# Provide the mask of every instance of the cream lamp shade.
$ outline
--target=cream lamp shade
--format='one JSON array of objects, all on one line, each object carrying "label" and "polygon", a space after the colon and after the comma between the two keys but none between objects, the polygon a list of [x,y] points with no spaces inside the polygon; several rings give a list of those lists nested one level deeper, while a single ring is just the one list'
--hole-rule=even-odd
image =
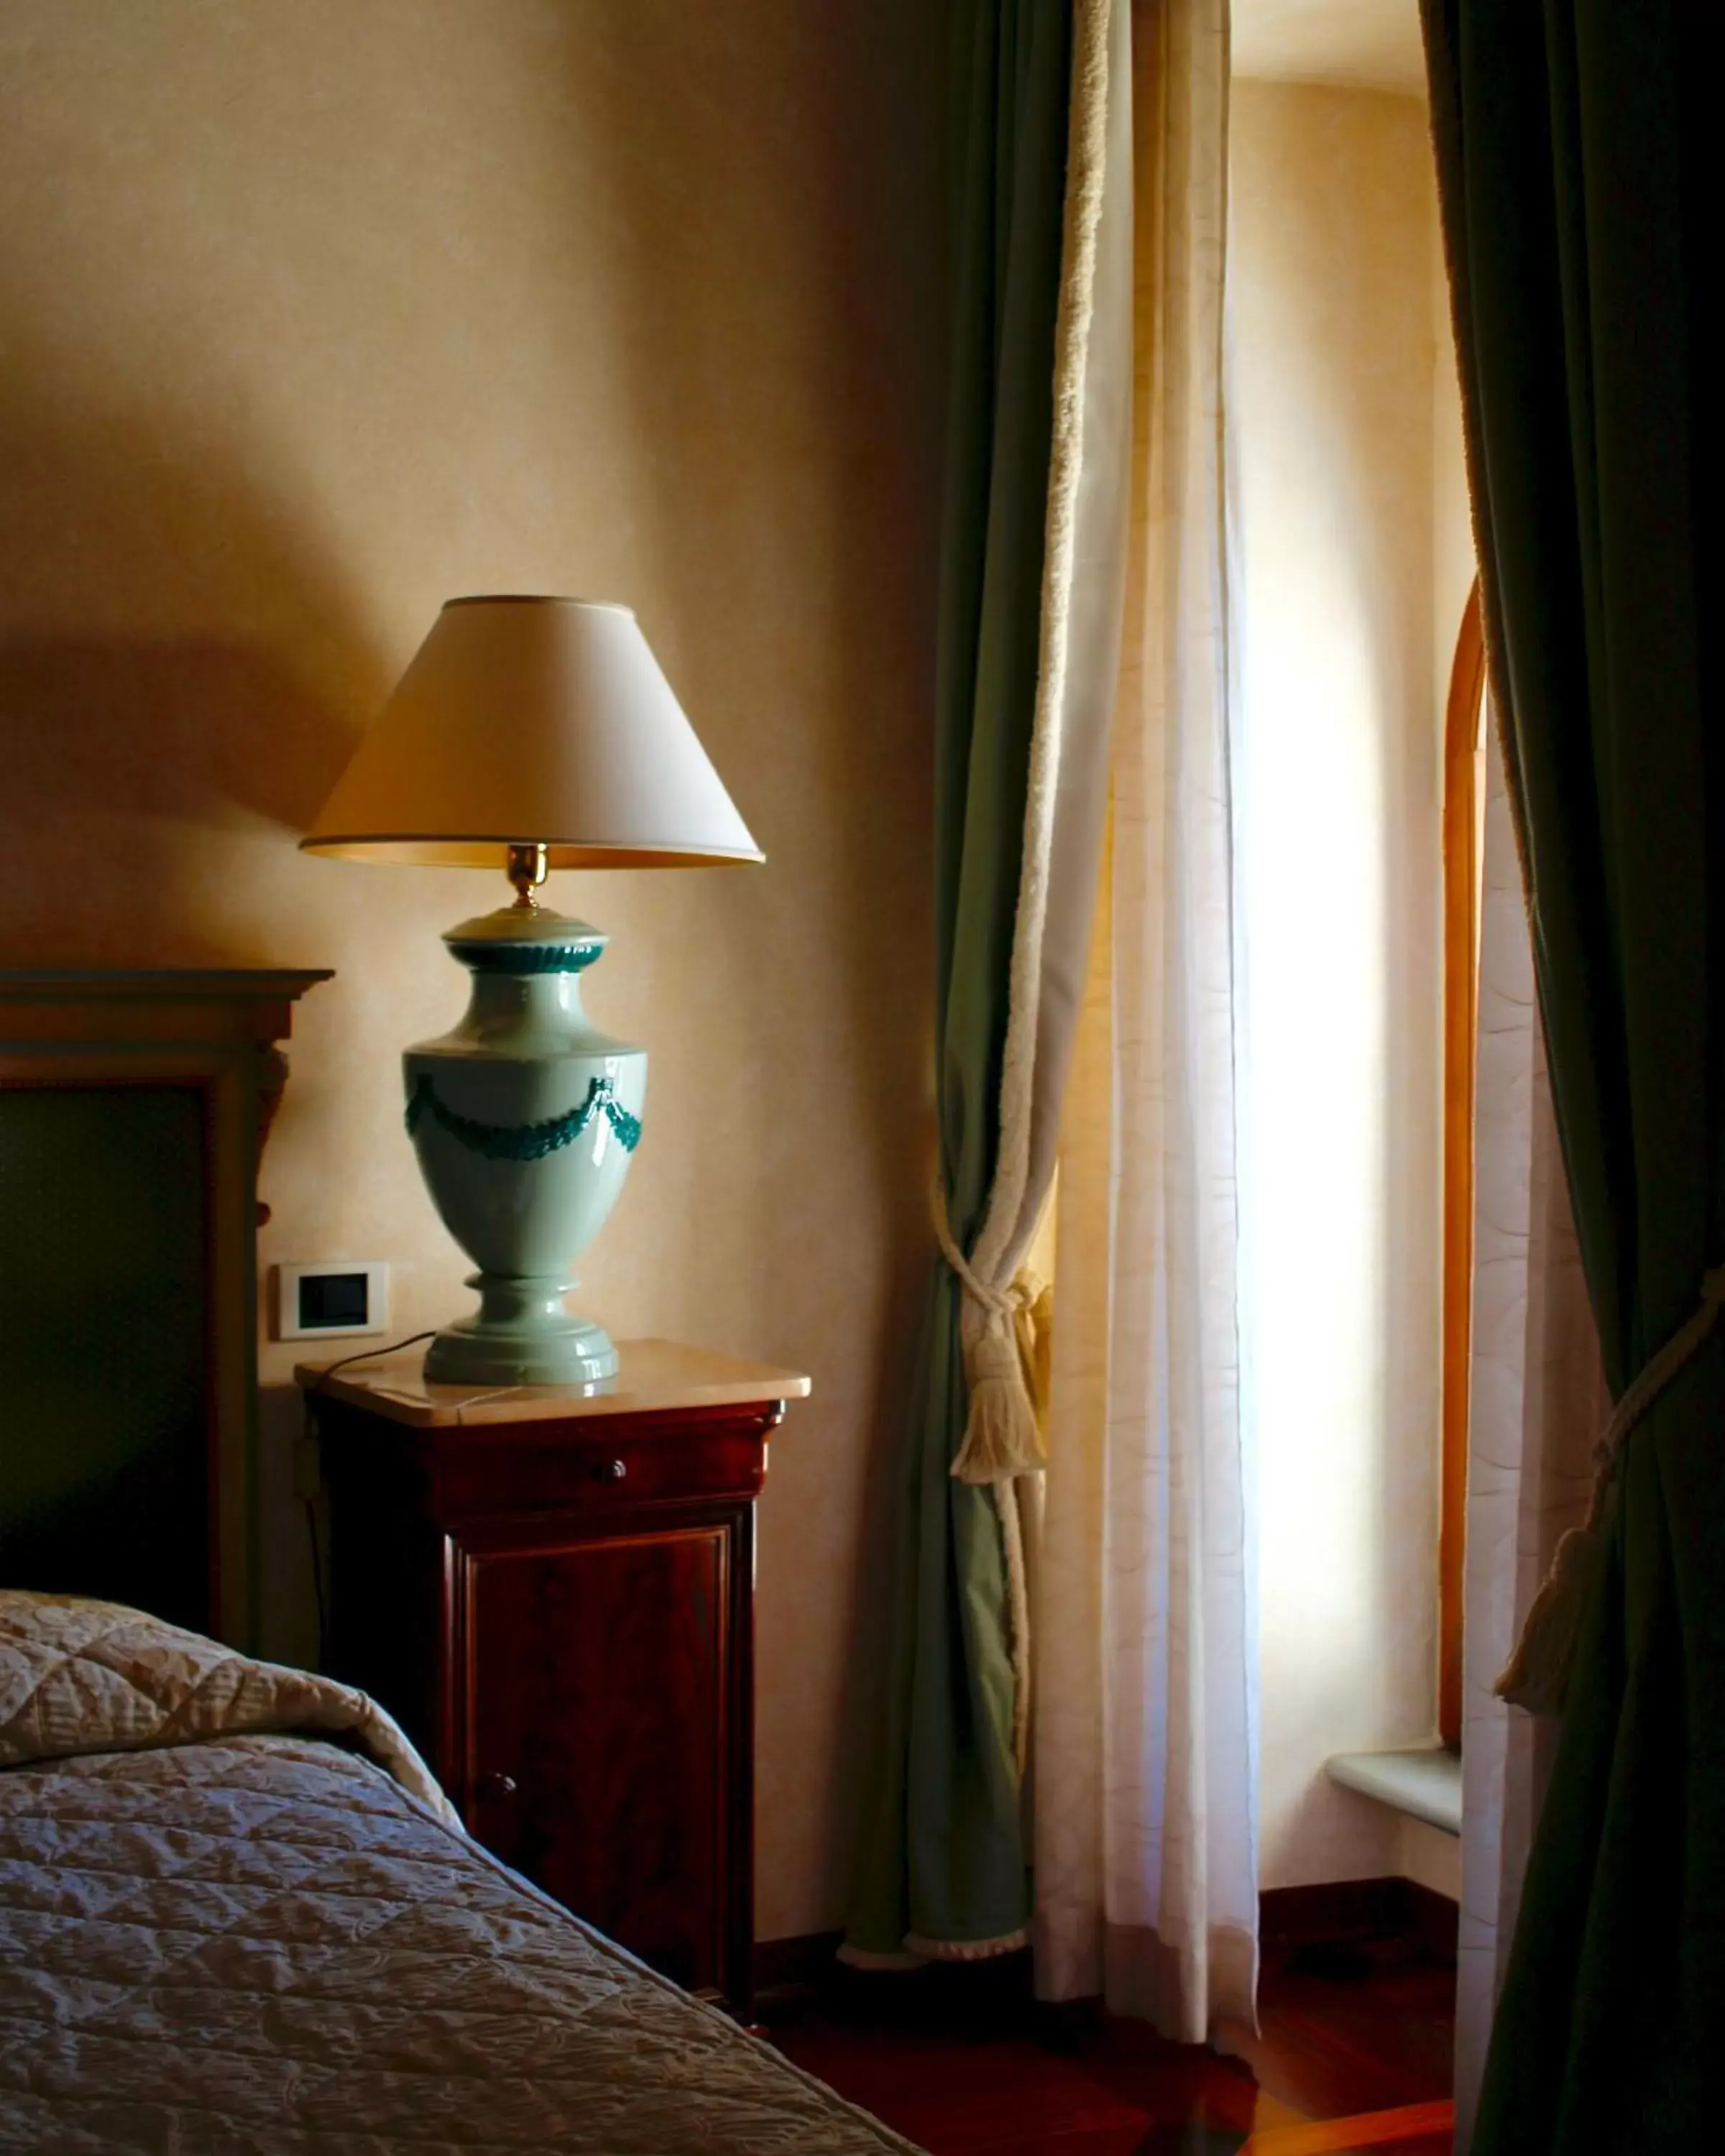
[{"label": "cream lamp shade", "polygon": [[613,869],[761,862],[763,857],[706,756],[628,607],[561,598],[493,596],[449,600],[301,844],[307,851],[350,859],[449,866],[505,867],[511,845],[543,844],[547,868]]}]

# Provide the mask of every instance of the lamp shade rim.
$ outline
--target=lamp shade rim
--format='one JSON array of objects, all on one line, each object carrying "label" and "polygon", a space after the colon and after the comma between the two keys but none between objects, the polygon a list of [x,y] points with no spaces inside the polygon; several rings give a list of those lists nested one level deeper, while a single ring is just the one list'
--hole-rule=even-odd
[{"label": "lamp shade rim", "polygon": [[388,865],[491,868],[500,865],[511,846],[544,844],[548,870],[762,865],[767,858],[761,849],[705,845],[684,840],[624,840],[612,842],[550,839],[523,839],[518,835],[442,831],[359,833],[316,833],[300,839],[299,850],[312,854]]},{"label": "lamp shade rim", "polygon": [[634,619],[634,609],[622,602],[567,595],[511,593],[466,594],[450,598],[443,602],[443,610],[474,606],[538,606],[559,607],[617,613]]}]

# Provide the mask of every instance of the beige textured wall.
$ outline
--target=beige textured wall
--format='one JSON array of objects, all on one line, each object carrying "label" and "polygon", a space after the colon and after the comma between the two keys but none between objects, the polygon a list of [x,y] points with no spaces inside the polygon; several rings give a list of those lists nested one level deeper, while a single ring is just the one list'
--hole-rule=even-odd
[{"label": "beige textured wall", "polygon": [[1440,737],[1433,654],[1455,627],[1435,625],[1435,557],[1452,520],[1439,494],[1434,190],[1423,103],[1412,96],[1245,80],[1235,83],[1230,254],[1232,404],[1242,578],[1244,748],[1240,763],[1249,1083],[1241,1109],[1249,1272],[1243,1326],[1260,1415],[1263,1879],[1267,1887],[1394,1872],[1404,1867],[1400,1821],[1384,1808],[1327,1784],[1321,1768],[1331,1753],[1427,1739],[1435,1731],[1440,1342]]},{"label": "beige textured wall", "polygon": [[[621,1336],[669,1333],[809,1368],[817,1391],[777,1442],[760,1530],[760,1932],[771,1938],[837,1921],[860,1740],[855,1617],[923,1261],[928,983],[928,710],[941,364],[931,198],[937,25],[916,0],[754,0],[717,8],[675,0],[11,0],[0,16],[0,963],[296,963],[338,969],[301,1009],[288,1098],[265,1164],[266,1260],[333,1255],[389,1260],[403,1333],[464,1306],[463,1261],[432,1215],[401,1132],[398,1049],[454,1016],[463,985],[436,935],[501,892],[478,875],[337,865],[300,856],[293,841],[447,594],[513,588],[630,601],[769,860],[762,871],[554,878],[551,897],[613,933],[590,999],[601,1019],[654,1054],[647,1136],[617,1214],[586,1265],[585,1301]],[[267,1424],[270,1644],[309,1651],[305,1552],[287,1486],[291,1403],[277,1390]],[[280,1389],[292,1356],[269,1348],[264,1374]]]}]

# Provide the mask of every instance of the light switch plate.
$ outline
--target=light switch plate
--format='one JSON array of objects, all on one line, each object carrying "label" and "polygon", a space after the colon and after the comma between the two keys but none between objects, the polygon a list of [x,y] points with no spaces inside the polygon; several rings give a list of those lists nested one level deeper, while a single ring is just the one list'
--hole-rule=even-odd
[{"label": "light switch plate", "polygon": [[274,1269],[274,1337],[279,1342],[379,1335],[388,1330],[388,1265],[385,1261],[331,1260],[277,1265]]}]

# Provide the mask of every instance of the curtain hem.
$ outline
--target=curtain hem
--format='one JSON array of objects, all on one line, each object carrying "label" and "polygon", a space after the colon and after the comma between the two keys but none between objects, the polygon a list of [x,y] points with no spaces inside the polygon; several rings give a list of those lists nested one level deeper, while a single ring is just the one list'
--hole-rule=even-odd
[{"label": "curtain hem", "polygon": [[963,1962],[995,1958],[1027,1948],[1031,1941],[1029,1928],[1023,1927],[991,1938],[964,1941],[937,1941],[913,1933],[906,1935],[906,1946],[911,1952],[931,1960]]}]

